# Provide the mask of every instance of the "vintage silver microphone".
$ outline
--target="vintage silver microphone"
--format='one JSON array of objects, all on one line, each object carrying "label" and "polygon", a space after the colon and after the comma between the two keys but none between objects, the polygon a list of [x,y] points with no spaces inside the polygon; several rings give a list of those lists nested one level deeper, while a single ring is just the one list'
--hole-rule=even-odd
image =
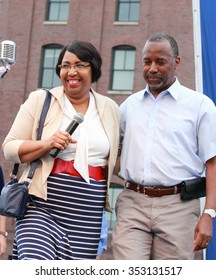
[{"label": "vintage silver microphone", "polygon": [[10,71],[10,66],[16,63],[16,43],[12,41],[8,40],[5,40],[1,42],[0,47],[0,76],[2,79],[7,72],[9,69]]}]

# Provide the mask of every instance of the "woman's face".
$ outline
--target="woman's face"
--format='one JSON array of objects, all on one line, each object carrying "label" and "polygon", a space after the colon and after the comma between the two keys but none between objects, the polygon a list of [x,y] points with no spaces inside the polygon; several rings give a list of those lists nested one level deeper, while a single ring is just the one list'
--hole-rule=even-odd
[{"label": "woman's face", "polygon": [[82,61],[73,53],[66,51],[64,56],[62,60],[60,74],[61,81],[67,96],[79,99],[88,94],[90,89],[92,78],[92,71],[90,63]]}]

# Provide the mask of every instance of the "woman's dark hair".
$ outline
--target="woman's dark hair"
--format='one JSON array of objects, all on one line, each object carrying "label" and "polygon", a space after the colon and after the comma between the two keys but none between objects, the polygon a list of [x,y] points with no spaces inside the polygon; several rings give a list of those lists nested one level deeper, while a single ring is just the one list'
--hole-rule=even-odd
[{"label": "woman's dark hair", "polygon": [[58,67],[62,62],[64,55],[66,51],[70,52],[76,55],[81,61],[90,63],[92,70],[92,83],[97,81],[100,78],[101,74],[101,70],[102,60],[101,56],[98,51],[91,43],[83,41],[80,41],[76,40],[64,47],[60,53],[56,66],[56,73],[60,78],[60,68]]}]

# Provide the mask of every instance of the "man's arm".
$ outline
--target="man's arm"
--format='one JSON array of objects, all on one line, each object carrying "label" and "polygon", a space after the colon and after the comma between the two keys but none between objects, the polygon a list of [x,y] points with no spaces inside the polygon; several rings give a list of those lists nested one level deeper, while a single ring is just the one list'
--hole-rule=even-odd
[{"label": "man's arm", "polygon": [[[213,220],[209,214],[201,213],[201,216],[199,221],[195,229],[194,243],[194,247],[193,250],[196,251],[206,248],[211,240],[212,236]],[[216,210],[216,156],[207,161],[206,164],[206,198],[205,205],[204,209],[212,209]]]}]

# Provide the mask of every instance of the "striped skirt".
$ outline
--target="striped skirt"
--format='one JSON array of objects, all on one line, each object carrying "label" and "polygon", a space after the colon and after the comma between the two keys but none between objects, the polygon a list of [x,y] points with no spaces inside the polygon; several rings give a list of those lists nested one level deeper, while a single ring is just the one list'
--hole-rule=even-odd
[{"label": "striped skirt", "polygon": [[34,203],[29,204],[25,217],[21,220],[17,220],[16,225],[15,236],[13,250],[13,259],[23,260],[26,259],[51,260],[91,259],[95,259],[97,254],[98,245],[100,240],[102,217],[106,193],[106,180],[97,181],[90,178],[90,184],[86,183],[82,178],[71,176],[67,174],[51,174],[48,179],[48,197],[47,201],[34,197]]}]

